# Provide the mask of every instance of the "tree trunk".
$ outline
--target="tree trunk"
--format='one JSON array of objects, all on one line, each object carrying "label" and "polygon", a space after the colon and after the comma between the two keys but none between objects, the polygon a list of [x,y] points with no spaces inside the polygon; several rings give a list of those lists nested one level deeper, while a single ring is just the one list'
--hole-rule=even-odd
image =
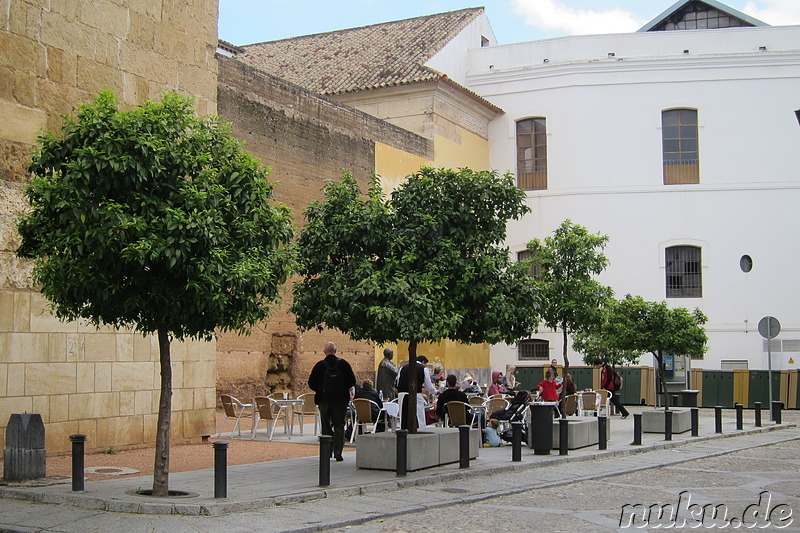
[{"label": "tree trunk", "polygon": [[[566,375],[569,371],[570,367],[569,363],[567,346],[568,340],[568,335],[566,327],[562,327],[563,344],[562,353],[564,364],[562,372],[562,387],[559,395],[560,405],[562,408],[565,404],[566,390],[565,383]],[[566,418],[565,410],[561,409],[561,417]]]},{"label": "tree trunk", "polygon": [[658,374],[657,374],[661,384],[663,402],[665,410],[669,410],[668,393],[666,383],[666,379],[664,366],[663,359],[663,354],[660,350],[658,353],[654,353],[657,360],[658,368]]},{"label": "tree trunk", "polygon": [[418,429],[418,422],[416,417],[417,403],[417,371],[418,371],[416,358],[417,356],[417,341],[409,341],[409,348],[408,375],[408,387],[409,391],[407,397],[407,407],[405,415],[407,420],[407,427],[409,434],[416,434]]},{"label": "tree trunk", "polygon": [[168,496],[169,489],[168,485],[169,467],[169,447],[171,416],[172,376],[170,357],[170,339],[167,331],[162,328],[158,328],[158,336],[160,359],[160,368],[161,384],[159,408],[157,424],[153,486],[152,492],[153,496]]}]

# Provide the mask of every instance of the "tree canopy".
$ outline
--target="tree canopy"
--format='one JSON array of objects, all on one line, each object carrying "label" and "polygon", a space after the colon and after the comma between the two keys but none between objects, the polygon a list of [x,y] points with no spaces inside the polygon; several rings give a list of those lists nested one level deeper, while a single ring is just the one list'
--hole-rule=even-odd
[{"label": "tree canopy", "polygon": [[529,335],[539,321],[537,292],[523,265],[509,261],[509,250],[503,247],[507,220],[519,218],[528,211],[523,190],[517,189],[511,176],[484,171],[436,169],[423,166],[385,199],[375,177],[365,195],[351,175],[345,174],[340,181],[326,184],[324,201],[311,204],[305,213],[307,221],[298,240],[299,269],[302,279],[295,284],[293,311],[297,316],[297,324],[304,328],[331,326],[356,339],[365,339],[379,343],[409,341],[412,360],[418,342],[447,339],[468,343],[514,342]]},{"label": "tree canopy", "polygon": [[542,240],[536,238],[527,244],[535,272],[536,283],[542,302],[541,313],[546,326],[563,333],[563,353],[565,372],[569,370],[568,347],[569,335],[586,331],[598,325],[603,319],[603,308],[613,296],[612,288],[603,285],[592,277],[604,271],[608,261],[602,251],[608,242],[608,236],[590,233],[586,228],[567,219],[555,231],[553,235]]},{"label": "tree canopy", "polygon": [[[93,102],[82,106],[75,117],[67,117],[60,137],[50,133],[40,136],[29,168],[33,176],[26,190],[31,209],[16,225],[22,238],[18,256],[35,260],[33,278],[52,305],[55,315],[64,320],[84,319],[91,324],[131,328],[144,334],[158,332],[161,358],[162,389],[157,442],[156,479],[166,472],[166,464],[159,465],[158,456],[168,454],[170,390],[169,338],[211,338],[217,330],[244,331],[267,316],[291,270],[292,256],[289,244],[294,233],[288,208],[269,203],[274,191],[265,171],[231,135],[230,127],[215,117],[196,117],[190,99],[168,92],[160,103],[149,101],[134,109],[120,110],[114,94],[105,90]],[[154,493],[166,493],[166,479],[154,484]]]}]

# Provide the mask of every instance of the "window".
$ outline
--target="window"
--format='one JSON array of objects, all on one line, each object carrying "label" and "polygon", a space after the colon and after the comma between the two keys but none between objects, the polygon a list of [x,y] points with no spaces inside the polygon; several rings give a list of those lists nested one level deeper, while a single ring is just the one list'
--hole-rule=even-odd
[{"label": "window", "polygon": [[517,179],[518,187],[524,190],[547,190],[547,155],[546,122],[545,118],[532,118],[518,121],[516,133],[517,137]]},{"label": "window", "polygon": [[[530,261],[529,275],[537,281],[541,281],[540,267],[538,263],[534,261]],[[533,258],[533,253],[527,250],[517,252],[517,261],[529,260]]]},{"label": "window", "polygon": [[538,339],[529,339],[521,341],[518,345],[518,360],[549,360],[549,341]]},{"label": "window", "polygon": [[688,184],[699,183],[699,165],[697,111],[690,109],[674,109],[662,112],[663,181],[665,185],[674,184]]},{"label": "window", "polygon": [[666,285],[666,298],[702,298],[701,248],[692,246],[674,246],[666,249],[665,253]]}]

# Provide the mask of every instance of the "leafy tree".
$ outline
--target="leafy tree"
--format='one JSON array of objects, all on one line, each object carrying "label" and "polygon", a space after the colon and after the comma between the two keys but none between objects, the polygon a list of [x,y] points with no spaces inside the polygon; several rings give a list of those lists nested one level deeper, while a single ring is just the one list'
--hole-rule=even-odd
[{"label": "leafy tree", "polygon": [[582,344],[594,358],[592,362],[598,362],[612,353],[623,360],[632,361],[634,357],[648,352],[655,356],[658,366],[657,371],[661,386],[664,407],[668,409],[666,378],[664,370],[664,354],[701,356],[706,348],[707,336],[702,326],[708,319],[698,308],[691,312],[684,308],[669,308],[666,302],[647,302],[642,297],[627,295],[625,299],[615,303],[610,307],[607,319],[600,333],[595,334],[586,344]]},{"label": "leafy tree", "polygon": [[[499,176],[493,172],[464,169],[457,171],[423,167],[385,199],[374,176],[365,196],[352,176],[345,174],[339,182],[325,185],[325,201],[312,203],[305,212],[307,222],[301,232],[298,243],[301,280],[295,285],[293,311],[301,328],[333,327],[356,339],[380,343],[409,341],[409,369],[415,373],[417,344],[447,339],[468,343],[515,341],[528,335],[539,321],[536,292],[523,265],[510,262],[508,249],[502,248],[508,219],[520,217],[529,210],[524,203],[524,193],[516,187],[510,175]],[[416,380],[410,375],[409,431],[416,432]]]},{"label": "leafy tree", "polygon": [[586,228],[567,219],[555,230],[554,235],[543,240],[535,239],[528,243],[527,247],[536,270],[536,284],[542,300],[542,315],[546,326],[563,333],[563,345],[564,373],[568,372],[570,366],[567,349],[569,335],[590,330],[602,321],[604,307],[613,295],[612,289],[599,283],[592,276],[601,273],[609,263],[602,251],[608,241],[608,236],[590,234]]},{"label": "leafy tree", "polygon": [[168,495],[169,445],[172,384],[170,360],[170,339],[212,338],[217,330],[243,332],[266,317],[290,271],[292,259],[288,245],[293,233],[289,211],[282,205],[269,205],[273,190],[264,170],[231,135],[230,127],[214,117],[196,118],[189,99],[169,92],[160,103],[146,102],[136,109],[120,111],[114,94],[104,91],[91,103],[81,107],[76,117],[67,117],[61,139],[52,134],[41,135],[29,168],[34,176],[25,190],[32,210],[17,222],[22,239],[17,255],[35,260],[33,278],[59,318],[132,329],[143,334],[157,333],[160,353],[161,388],[156,443],[153,495]]}]

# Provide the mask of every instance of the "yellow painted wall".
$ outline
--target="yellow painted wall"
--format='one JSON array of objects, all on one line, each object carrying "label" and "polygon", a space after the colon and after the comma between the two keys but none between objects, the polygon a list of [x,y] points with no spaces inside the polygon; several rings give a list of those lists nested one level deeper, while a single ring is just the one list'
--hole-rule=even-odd
[{"label": "yellow painted wall", "polygon": [[389,193],[401,184],[407,176],[417,171],[420,167],[433,164],[430,160],[397,149],[380,143],[375,143],[375,166],[376,172],[380,178],[381,185],[385,193]]},{"label": "yellow painted wall", "polygon": [[488,141],[466,130],[461,130],[461,142],[457,143],[445,137],[438,135],[434,136],[434,166],[438,167],[455,169],[462,168],[469,168],[475,170],[489,170],[489,154]]}]

